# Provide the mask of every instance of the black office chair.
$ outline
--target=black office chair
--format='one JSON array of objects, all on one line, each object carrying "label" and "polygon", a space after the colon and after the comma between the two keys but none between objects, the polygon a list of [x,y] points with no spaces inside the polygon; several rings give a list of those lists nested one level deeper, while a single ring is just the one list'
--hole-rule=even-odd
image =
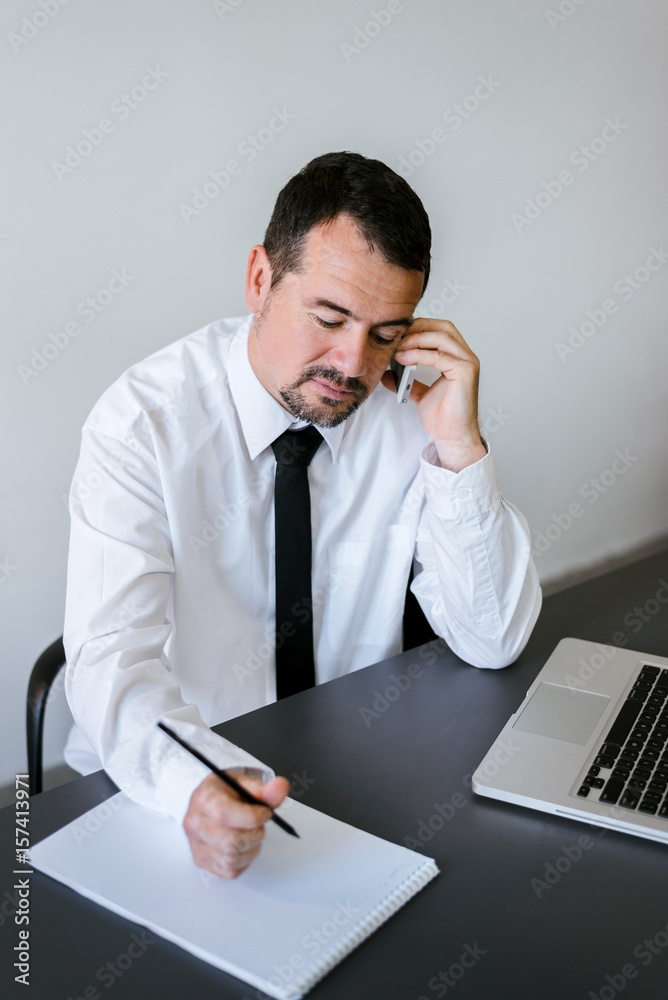
[{"label": "black office chair", "polygon": [[436,634],[431,627],[425,615],[416,598],[410,590],[410,585],[414,576],[412,564],[411,566],[407,588],[404,610],[403,623],[403,647],[404,651],[417,647],[438,638]]},{"label": "black office chair", "polygon": [[31,673],[28,686],[27,699],[26,726],[29,781],[29,794],[33,795],[42,791],[43,783],[43,769],[42,764],[44,720],[47,698],[51,687],[58,673],[66,661],[62,638],[60,637],[51,644],[37,659]]},{"label": "black office chair", "polygon": [[[43,788],[43,734],[46,703],[50,689],[60,670],[66,662],[62,636],[51,644],[38,658],[32,670],[28,684],[26,725],[29,783],[29,795],[41,792]],[[413,594],[407,589],[404,613],[404,649],[408,650],[437,638]],[[409,578],[408,589],[413,578],[412,567]]]}]

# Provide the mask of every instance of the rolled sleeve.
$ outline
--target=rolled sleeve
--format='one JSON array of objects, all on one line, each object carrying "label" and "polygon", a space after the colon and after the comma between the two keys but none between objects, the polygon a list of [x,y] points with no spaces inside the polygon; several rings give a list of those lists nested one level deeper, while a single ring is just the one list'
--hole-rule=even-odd
[{"label": "rolled sleeve", "polygon": [[154,457],[132,437],[118,438],[100,428],[87,427],[70,499],[72,517],[64,639],[67,658],[66,693],[74,719],[110,777],[132,800],[182,821],[193,792],[210,771],[156,727],[160,718],[168,721],[219,767],[249,770],[267,779],[273,772],[247,753],[212,732],[194,704],[186,704],[165,650],[173,628],[168,613],[171,580],[174,569],[171,535]]},{"label": "rolled sleeve", "polygon": [[463,660],[480,667],[502,667],[515,660],[526,643],[540,610],[541,598],[537,574],[530,552],[530,533],[524,516],[501,495],[494,459],[489,449],[483,458],[457,473],[441,468],[434,444],[428,444],[421,453],[421,471],[426,502],[418,533],[416,559],[420,567],[411,587],[433,628]]}]

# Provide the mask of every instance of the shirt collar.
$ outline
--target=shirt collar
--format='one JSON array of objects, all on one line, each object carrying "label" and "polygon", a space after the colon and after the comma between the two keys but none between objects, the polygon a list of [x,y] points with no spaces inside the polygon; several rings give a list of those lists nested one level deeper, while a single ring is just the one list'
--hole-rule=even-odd
[{"label": "shirt collar", "polygon": [[[253,370],[248,355],[248,338],[254,317],[252,313],[243,322],[237,331],[230,346],[228,361],[228,373],[230,389],[239,417],[243,434],[252,461],[296,420],[264,387]],[[336,464],[340,447],[346,430],[346,421],[333,428],[317,427],[331,451],[333,463]]]}]

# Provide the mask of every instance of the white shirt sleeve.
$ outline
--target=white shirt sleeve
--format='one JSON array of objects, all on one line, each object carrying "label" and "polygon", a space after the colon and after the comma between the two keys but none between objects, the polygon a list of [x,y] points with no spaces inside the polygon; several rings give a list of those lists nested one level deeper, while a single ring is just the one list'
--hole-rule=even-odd
[{"label": "white shirt sleeve", "polygon": [[457,473],[441,468],[434,444],[428,444],[420,455],[426,502],[419,525],[416,548],[416,575],[411,587],[432,627],[461,659],[478,667],[499,668],[512,663],[524,648],[540,611],[541,595],[537,572],[531,554],[530,532],[524,516],[501,495],[492,453]]},{"label": "white shirt sleeve", "polygon": [[185,703],[165,651],[173,625],[168,618],[170,582],[174,567],[171,535],[156,462],[147,447],[127,435],[123,440],[89,423],[84,429],[81,454],[70,496],[71,528],[64,640],[67,659],[66,692],[73,715],[111,777],[136,802],[183,820],[193,791],[210,772],[157,728],[156,722],[162,718],[219,766],[273,777],[273,772],[249,754],[211,732],[196,707]]}]

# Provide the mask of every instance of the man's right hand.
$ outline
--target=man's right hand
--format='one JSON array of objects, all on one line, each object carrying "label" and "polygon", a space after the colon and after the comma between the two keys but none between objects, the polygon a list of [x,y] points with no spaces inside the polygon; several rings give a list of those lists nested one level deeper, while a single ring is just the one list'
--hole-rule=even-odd
[{"label": "man's right hand", "polygon": [[[183,823],[196,865],[222,878],[236,879],[259,853],[265,832],[264,824],[271,818],[270,808],[243,802],[238,795],[214,774],[209,774],[194,791]],[[258,780],[243,774],[230,772],[248,791],[274,809],[282,802],[289,790],[289,782],[284,777],[277,777],[264,784]]]}]

